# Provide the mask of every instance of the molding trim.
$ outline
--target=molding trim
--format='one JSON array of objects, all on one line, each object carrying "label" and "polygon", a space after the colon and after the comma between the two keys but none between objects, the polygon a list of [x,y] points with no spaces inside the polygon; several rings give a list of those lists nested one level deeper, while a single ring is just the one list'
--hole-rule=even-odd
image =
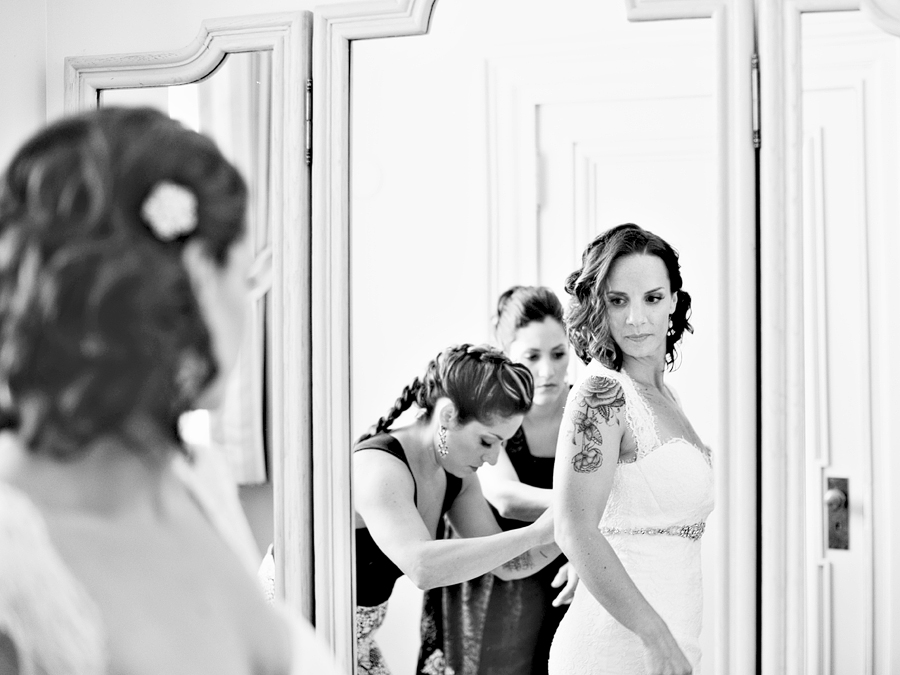
[{"label": "molding trim", "polygon": [[313,476],[316,588],[316,630],[329,641],[344,672],[355,672],[355,599],[353,595],[353,509],[351,497],[350,374],[350,252],[349,227],[350,97],[350,53],[352,40],[425,34],[428,28],[436,0],[381,0],[323,6],[316,9],[313,42],[314,61],[313,134],[315,151],[312,174],[313,205],[312,262],[312,378],[315,395],[313,402]]},{"label": "molding trim", "polygon": [[198,35],[189,45],[175,51],[67,57],[65,61],[65,111],[69,113],[97,106],[99,92],[104,89],[168,86],[195,82],[211,74],[229,53],[270,49],[283,52],[295,32],[302,12],[242,16],[202,21]]},{"label": "molding trim", "polygon": [[625,0],[627,19],[633,21],[666,20],[692,18],[709,18],[719,9],[724,6],[723,0]]},{"label": "molding trim", "polygon": [[69,114],[97,107],[102,89],[153,87],[191,83],[209,76],[229,53],[263,50],[272,51],[272,161],[269,191],[272,252],[272,315],[270,319],[272,345],[271,362],[279,365],[272,369],[272,438],[275,541],[278,573],[275,585],[282,590],[288,603],[312,621],[314,602],[313,546],[311,334],[310,319],[310,219],[309,170],[305,162],[305,88],[293,85],[310,77],[311,15],[306,11],[205,20],[195,41],[178,51],[66,58],[65,109]]},{"label": "molding trim", "polygon": [[860,9],[867,18],[884,31],[893,35],[900,36],[900,7],[895,0],[860,0],[861,5]]},{"label": "molding trim", "polygon": [[804,447],[804,346],[802,293],[794,290],[803,288],[801,141],[800,4],[791,0],[762,0],[759,9],[760,60],[771,75],[761,79],[761,125],[764,131],[760,155],[760,257],[765,263],[767,273],[760,278],[761,334],[761,486],[767,493],[761,509],[762,528],[766,536],[761,558],[761,671],[778,675],[805,669],[805,584],[794,579],[803,579],[804,521],[799,509],[790,509],[791,497],[804,493],[803,453],[798,450]]}]

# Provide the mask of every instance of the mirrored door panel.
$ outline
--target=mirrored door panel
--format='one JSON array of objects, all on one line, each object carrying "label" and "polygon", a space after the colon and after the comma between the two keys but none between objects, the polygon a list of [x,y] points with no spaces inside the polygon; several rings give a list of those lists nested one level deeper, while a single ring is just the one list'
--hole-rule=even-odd
[{"label": "mirrored door panel", "polygon": [[66,109],[72,112],[96,106],[145,105],[158,108],[192,128],[211,136],[244,175],[249,189],[247,223],[254,254],[250,280],[252,309],[242,354],[223,407],[216,412],[197,411],[184,419],[185,434],[195,442],[212,443],[226,452],[241,492],[242,503],[261,553],[273,542],[275,553],[275,590],[312,621],[316,580],[313,566],[312,485],[313,481],[311,339],[309,119],[308,85],[311,71],[311,14],[303,11],[206,19],[193,43],[175,52],[73,57],[66,59]]},{"label": "mirrored door panel", "polygon": [[[686,288],[693,296],[695,333],[684,340],[683,365],[671,378],[702,438],[718,452],[726,453],[720,411],[708,401],[723,400],[721,342],[726,263],[721,255],[728,235],[719,214],[717,99],[714,60],[717,27],[710,19],[632,23],[626,19],[624,4],[568,0],[549,11],[539,3],[458,1],[437,6],[427,35],[400,39],[354,41],[351,48],[350,201],[350,350],[352,439],[370,427],[439,351],[452,343],[493,341],[491,321],[499,293],[512,285],[548,285],[567,303],[563,285],[590,240],[606,228],[632,221],[667,238],[681,253]],[[419,651],[422,593],[403,577],[397,584],[376,639],[393,673],[414,672]],[[706,626],[715,627],[719,525],[712,521],[704,537]],[[717,672],[712,628],[704,636],[705,672]]]},{"label": "mirrored door panel", "polygon": [[[251,281],[252,305],[246,341],[222,407],[217,411],[195,411],[183,419],[184,432],[193,442],[206,443],[214,442],[227,454],[236,479],[242,485],[265,484],[268,479],[265,401],[272,399],[265,366],[267,305],[271,302],[272,271],[271,226],[269,219],[269,178],[271,157],[272,59],[271,51],[229,54],[209,77],[197,82],[165,87],[108,89],[100,92],[100,106],[150,106],[161,110],[191,128],[213,138],[226,156],[238,167],[248,184],[249,194],[247,225],[255,257]],[[271,526],[259,539],[272,541]]]}]

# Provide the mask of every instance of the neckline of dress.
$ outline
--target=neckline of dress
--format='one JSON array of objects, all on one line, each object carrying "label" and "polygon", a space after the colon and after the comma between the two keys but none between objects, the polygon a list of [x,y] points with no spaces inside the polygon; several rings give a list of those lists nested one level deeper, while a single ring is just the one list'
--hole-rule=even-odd
[{"label": "neckline of dress", "polygon": [[608,368],[602,364],[596,364],[608,372],[614,373],[623,377],[630,383],[631,387],[648,414],[653,432],[656,438],[656,443],[654,448],[642,456],[637,455],[634,461],[618,463],[623,466],[636,465],[644,459],[655,453],[659,449],[676,441],[682,441],[701,454],[701,455],[709,464],[711,460],[710,454],[705,449],[700,447],[695,443],[681,436],[673,436],[663,441],[661,439],[656,417],[651,407],[637,386],[637,381],[629,374],[624,369],[616,371]]}]

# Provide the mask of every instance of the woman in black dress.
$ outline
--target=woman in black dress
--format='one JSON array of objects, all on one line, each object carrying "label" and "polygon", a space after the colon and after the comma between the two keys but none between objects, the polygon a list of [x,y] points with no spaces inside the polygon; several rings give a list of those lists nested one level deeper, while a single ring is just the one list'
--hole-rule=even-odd
[{"label": "woman in black dress", "polygon": [[[430,675],[434,672],[426,666],[438,652],[457,675],[546,675],[549,647],[555,630],[566,609],[577,579],[562,556],[532,576],[505,581],[488,574],[458,585],[432,591],[427,595],[423,624],[423,647],[420,657],[420,672]],[[549,288],[514,286],[499,298],[495,326],[496,339],[510,359],[527,367],[533,376],[535,387],[533,405],[524,418],[521,426],[501,450],[496,464],[479,469],[483,491],[500,526],[506,531],[518,529],[537,519],[550,505],[554,459],[558,432],[569,388],[566,382],[569,346],[563,323],[562,307],[556,295]]]},{"label": "woman in black dress", "polygon": [[[538,571],[560,554],[552,538],[552,522],[549,512],[526,527],[504,533],[498,525],[483,496],[476,470],[485,463],[495,464],[504,444],[515,434],[532,405],[533,379],[527,368],[512,362],[494,347],[461,345],[446,349],[430,362],[424,375],[405,388],[395,404],[354,447],[354,502],[356,514],[357,632],[357,673],[379,675],[388,672],[371,634],[381,625],[395,580],[405,574],[424,591],[490,573],[502,579],[515,579]],[[439,540],[437,532],[445,514],[462,538]],[[415,403],[420,413],[411,424],[393,427],[399,416]],[[440,655],[435,655],[428,667],[443,674]]]}]

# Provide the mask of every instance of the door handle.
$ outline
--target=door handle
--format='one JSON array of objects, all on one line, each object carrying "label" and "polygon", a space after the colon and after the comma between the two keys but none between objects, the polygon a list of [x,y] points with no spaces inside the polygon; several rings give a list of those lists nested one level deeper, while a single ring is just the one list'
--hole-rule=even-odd
[{"label": "door handle", "polygon": [[849,479],[828,477],[827,482],[827,488],[823,500],[827,511],[826,515],[828,538],[828,549],[849,550]]}]

